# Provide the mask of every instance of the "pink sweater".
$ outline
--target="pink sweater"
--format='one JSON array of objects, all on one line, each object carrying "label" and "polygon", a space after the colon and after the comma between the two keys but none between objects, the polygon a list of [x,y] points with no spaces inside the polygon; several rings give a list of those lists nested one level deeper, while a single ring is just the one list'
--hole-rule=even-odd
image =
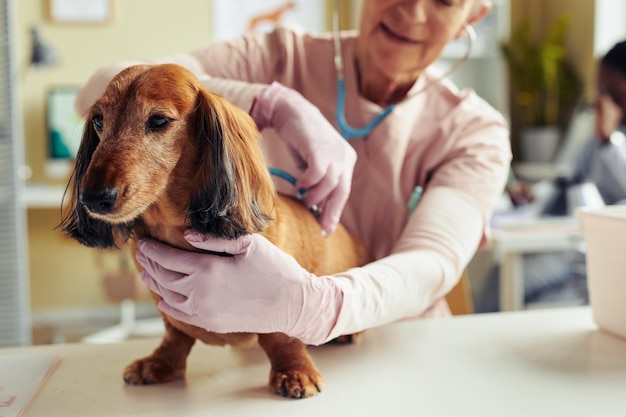
[{"label": "pink sweater", "polygon": [[[511,158],[508,127],[503,117],[471,90],[460,91],[448,81],[441,81],[415,97],[402,103],[365,139],[352,139],[350,143],[358,153],[351,194],[342,217],[342,223],[365,243],[378,261],[335,276],[344,290],[343,308],[330,338],[408,317],[450,315],[443,297],[456,283],[475,252],[488,238],[488,221],[495,201],[503,190]],[[191,53],[160,60],[182,64],[200,76],[209,88],[226,96],[231,101],[249,112],[255,95],[273,80],[295,89],[319,108],[328,120],[335,124],[337,91],[332,38],[328,36],[315,36],[280,27],[271,34],[251,34],[231,42],[214,44]],[[356,33],[343,33],[342,40],[346,90],[346,118],[354,127],[361,127],[382,111],[381,107],[359,96],[354,65],[354,44]],[[272,128],[262,131],[269,165],[295,173],[296,169],[284,145],[273,133]],[[77,107],[83,111],[90,103],[84,101],[104,90],[103,79],[109,78],[127,64],[102,69],[92,78],[79,97]],[[410,217],[406,205],[416,185],[424,187],[423,196],[415,212]],[[417,91],[434,78],[427,70],[411,90]],[[277,178],[278,190],[293,194],[291,186]]]}]

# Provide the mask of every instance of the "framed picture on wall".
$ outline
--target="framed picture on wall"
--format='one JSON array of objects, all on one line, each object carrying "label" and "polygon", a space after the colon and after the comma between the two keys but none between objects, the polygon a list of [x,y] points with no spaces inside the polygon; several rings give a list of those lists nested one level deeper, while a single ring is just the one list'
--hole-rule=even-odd
[{"label": "framed picture on wall", "polygon": [[112,4],[113,0],[47,0],[48,16],[52,22],[61,23],[106,23],[112,19]]}]

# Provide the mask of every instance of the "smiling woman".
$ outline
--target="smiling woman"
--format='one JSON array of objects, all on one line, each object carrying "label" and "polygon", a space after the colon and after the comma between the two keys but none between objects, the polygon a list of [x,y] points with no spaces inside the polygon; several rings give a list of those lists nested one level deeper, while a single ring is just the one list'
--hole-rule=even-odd
[{"label": "smiling woman", "polygon": [[363,6],[360,27],[360,35],[356,44],[355,59],[359,77],[359,90],[364,97],[382,106],[395,103],[405,96],[422,71],[438,59],[449,42],[465,35],[463,24],[474,24],[481,20],[491,7],[483,4],[474,0],[432,0],[413,2],[399,2],[395,0],[365,0]]},{"label": "smiling woman", "polygon": [[[340,16],[339,18],[340,0],[336,0],[336,5],[333,17],[333,31],[334,51],[335,55],[334,59],[337,72],[337,122],[340,132],[345,139],[362,138],[366,136],[393,111],[397,103],[390,104],[367,124],[361,127],[354,127],[346,120],[345,113],[345,109],[346,105],[345,100],[345,78],[343,56],[341,49],[341,44],[339,26]],[[406,95],[399,101],[405,101],[410,99],[414,96],[422,93],[427,89],[437,84],[444,78],[451,74],[462,64],[469,58],[476,43],[476,33],[470,24],[464,22],[463,29],[468,36],[467,45],[465,54],[460,56],[437,78],[425,84],[417,91],[413,90],[410,95]],[[389,29],[386,25],[382,25],[382,28],[393,41],[410,45],[416,45],[420,42],[405,37],[401,37]]]}]

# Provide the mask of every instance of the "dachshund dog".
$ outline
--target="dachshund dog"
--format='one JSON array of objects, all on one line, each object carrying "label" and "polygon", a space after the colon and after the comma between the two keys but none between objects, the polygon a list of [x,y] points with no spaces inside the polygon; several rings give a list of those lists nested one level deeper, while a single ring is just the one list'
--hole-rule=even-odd
[{"label": "dachshund dog", "polygon": [[[257,127],[250,116],[218,95],[207,90],[190,71],[174,64],[132,66],[122,71],[111,81],[103,95],[90,109],[68,189],[71,193],[71,203],[60,225],[64,232],[85,246],[100,248],[118,247],[127,241],[136,255],[136,240],[148,236],[181,249],[196,250],[183,239],[183,232],[189,227],[201,233],[229,239],[252,233],[261,233],[278,247],[291,254],[304,268],[317,275],[326,275],[364,264],[370,260],[367,250],[341,226],[325,239],[314,217],[299,201],[276,193],[262,154]],[[271,362],[270,389],[285,397],[302,398],[317,394],[323,388],[323,380],[302,342],[281,333],[261,334],[237,333],[219,334],[180,322],[161,313],[165,326],[165,333],[160,344],[152,354],[128,365],[123,373],[126,383],[136,385],[168,382],[184,376],[187,357],[196,339],[208,344],[242,346],[258,342]],[[155,294],[151,294],[157,303],[161,299]]]}]

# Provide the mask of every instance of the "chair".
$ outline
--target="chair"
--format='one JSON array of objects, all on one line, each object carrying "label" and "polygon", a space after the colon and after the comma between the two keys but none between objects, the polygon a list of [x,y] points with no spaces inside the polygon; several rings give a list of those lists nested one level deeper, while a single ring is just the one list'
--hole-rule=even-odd
[{"label": "chair", "polygon": [[446,300],[453,315],[473,314],[474,309],[468,272],[464,270],[459,281],[447,295]]}]

